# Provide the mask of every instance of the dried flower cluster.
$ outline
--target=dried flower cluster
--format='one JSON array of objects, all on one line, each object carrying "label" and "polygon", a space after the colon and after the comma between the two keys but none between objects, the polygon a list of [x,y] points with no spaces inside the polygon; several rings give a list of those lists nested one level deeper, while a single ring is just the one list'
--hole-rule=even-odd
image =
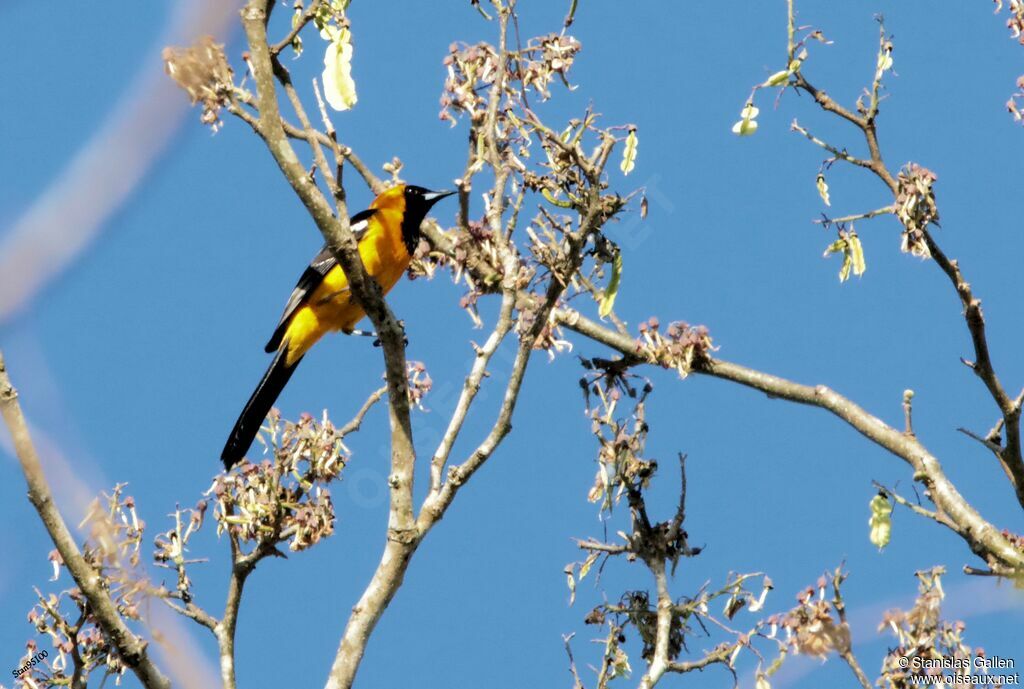
[{"label": "dried flower cluster", "polygon": [[422,404],[424,398],[431,390],[433,382],[423,362],[415,361],[407,361],[408,385],[410,404],[422,410],[425,410]]},{"label": "dried flower cluster", "polygon": [[[794,652],[824,658],[833,652],[843,654],[850,650],[851,642],[850,630],[845,620],[837,619],[837,606],[835,601],[826,598],[830,580],[825,576],[821,576],[815,586],[809,586],[797,594],[798,605],[787,613],[770,617],[766,622],[770,625],[778,624],[786,633],[786,640]],[[838,587],[845,575],[837,571],[833,580],[836,595],[838,600]]]},{"label": "dried flower cluster", "polygon": [[[550,84],[557,78],[568,87],[567,75],[581,47],[573,37],[551,34],[534,38],[516,50],[480,43],[474,45],[452,44],[444,61],[449,72],[441,98],[441,118],[455,125],[462,114],[469,121],[469,157],[465,173],[456,183],[468,194],[474,177],[487,167],[494,171],[501,194],[484,194],[484,219],[460,218],[460,229],[444,238],[447,245],[422,253],[437,263],[447,263],[457,281],[464,280],[470,289],[460,302],[478,327],[483,325],[475,306],[481,295],[498,292],[509,270],[515,270],[516,332],[552,356],[572,349],[562,334],[551,309],[579,293],[589,293],[601,302],[600,316],[609,315],[623,269],[617,247],[603,233],[603,227],[624,208],[630,199],[606,192],[605,168],[612,148],[622,142],[624,149],[623,171],[628,173],[635,164],[637,145],[636,127],[629,125],[600,129],[597,116],[590,109],[559,132],[547,126],[530,106],[530,92],[539,95],[541,100],[551,97]],[[581,275],[596,275],[608,262],[616,267],[603,294]],[[520,223],[520,213],[535,199],[538,209],[528,223]],[[525,241],[521,248],[514,241],[521,226]]]},{"label": "dried flower cluster", "polygon": [[[693,668],[719,663],[735,674],[735,662],[744,648],[753,648],[752,643],[756,637],[763,636],[762,623],[758,622],[747,632],[734,632],[728,624],[745,606],[752,612],[759,610],[772,586],[770,579],[764,576],[760,594],[756,595],[748,586],[750,580],[763,576],[752,573],[731,576],[727,583],[718,590],[701,589],[694,597],[684,597],[671,601],[665,660],[670,663],[678,661],[684,653],[698,646],[707,649]],[[599,604],[584,617],[587,625],[606,627],[607,633],[599,642],[604,644],[602,664],[597,670],[597,687],[606,687],[611,680],[631,675],[630,657],[626,649],[630,631],[635,631],[640,643],[640,656],[648,665],[655,660],[659,631],[659,617],[658,604],[646,590],[624,592],[616,602]],[[717,603],[723,605],[720,615],[712,610]],[[681,664],[676,670],[685,672],[686,664]]]},{"label": "dried flower cluster", "polygon": [[97,567],[103,566],[123,569],[137,566],[145,526],[145,522],[137,517],[133,496],[122,496],[126,484],[117,484],[111,494],[93,500],[81,525],[88,527],[88,544],[84,551],[87,558]]},{"label": "dried flower cluster", "polygon": [[937,224],[939,219],[933,187],[937,177],[932,171],[915,163],[909,163],[898,174],[899,191],[896,197],[895,213],[904,227],[901,247],[901,251],[923,258],[929,258],[931,254],[924,237],[929,224]]},{"label": "dried flower cluster", "polygon": [[[456,124],[456,113],[465,113],[475,120],[482,120],[486,115],[488,104],[487,87],[493,84],[499,75],[504,76],[505,67],[501,62],[498,49],[482,42],[472,45],[452,43],[443,63],[447,69],[447,77],[441,100],[440,120]],[[521,98],[523,91],[532,90],[545,100],[551,97],[549,85],[556,76],[568,87],[567,75],[582,45],[569,35],[549,34],[532,40],[519,51],[508,51],[507,58],[515,63],[515,71],[521,90],[510,88],[505,94],[514,100]]]},{"label": "dried flower cluster", "polygon": [[946,573],[942,566],[917,572],[919,594],[911,611],[892,610],[886,613],[878,631],[888,630],[895,636],[898,645],[890,650],[883,661],[879,686],[885,689],[907,689],[924,684],[924,675],[936,680],[938,675],[947,676],[958,675],[966,678],[967,685],[988,687],[996,686],[994,682],[977,683],[984,670],[974,662],[974,657],[984,657],[983,649],[973,649],[964,641],[965,624],[960,621],[949,622],[941,619],[941,605],[945,595],[940,578]]},{"label": "dried flower cluster", "polygon": [[326,418],[319,424],[308,415],[303,415],[298,423],[282,422],[276,411],[268,418],[270,443],[274,459],[255,464],[243,462],[236,471],[218,476],[206,494],[214,500],[218,534],[226,532],[243,542],[250,542],[262,549],[273,549],[279,542],[290,541],[289,549],[295,551],[306,549],[332,533],[335,516],[327,484],[338,476],[347,462],[347,450],[333,425]]},{"label": "dried flower cluster", "polygon": [[[199,531],[203,524],[209,501],[201,500],[195,508],[184,510],[177,508],[174,513],[174,526],[154,539],[155,549],[153,557],[155,563],[159,566],[175,570],[177,577],[176,589],[173,596],[187,603],[192,599],[191,581],[187,574],[187,565],[198,561],[185,558],[190,539]],[[181,518],[187,514],[187,521]]]},{"label": "dried flower cluster", "polygon": [[[1024,0],[1008,0],[1008,9],[1009,15],[1006,22],[1011,38],[1018,41],[1020,45],[1024,46]],[[1024,122],[1024,115],[1020,101],[1024,101],[1024,74],[1016,81],[1017,92],[1013,93],[1007,102],[1007,107],[1016,122]],[[1003,0],[995,0],[995,13],[1000,13],[1004,7]]]},{"label": "dried flower cluster", "polygon": [[519,67],[524,88],[535,90],[545,99],[550,98],[549,85],[556,76],[569,88],[567,74],[582,46],[573,36],[553,34],[537,38],[517,56],[520,62]]},{"label": "dried flower cluster", "polygon": [[[115,676],[119,682],[127,668],[116,650],[99,628],[94,618],[86,613],[87,604],[79,589],[73,588],[54,594],[43,595],[37,591],[39,602],[28,614],[28,620],[38,634],[49,637],[53,652],[46,651],[46,658],[19,676],[19,682],[26,687],[50,687],[71,685],[73,676],[78,676],[84,682],[95,672],[102,670],[106,676]],[[28,660],[40,651],[35,640],[30,639],[26,644],[26,652],[22,660]]]},{"label": "dried flower cluster", "polygon": [[[1008,529],[1003,529],[1000,534],[1010,543],[1015,547],[1022,552],[1024,552],[1024,535],[1012,532]],[[1018,586],[1024,586],[1024,580],[1021,580],[1018,584]]]},{"label": "dried flower cluster", "polygon": [[216,131],[220,125],[219,110],[229,105],[234,91],[233,72],[226,59],[222,44],[217,44],[211,36],[202,36],[189,48],[165,48],[162,54],[166,73],[183,89],[187,92],[192,104],[202,103],[201,122],[210,126]]},{"label": "dried flower cluster", "polygon": [[[522,336],[531,333],[533,348],[546,350],[551,356],[571,349],[555,319],[547,297],[552,279],[572,293],[588,292],[601,299],[581,272],[599,276],[603,265],[613,263],[617,266],[611,298],[602,303],[610,308],[622,269],[618,247],[602,233],[603,225],[619,213],[628,201],[616,195],[594,193],[605,185],[595,170],[602,169],[611,147],[619,140],[608,132],[595,128],[593,115],[572,123],[566,134],[558,136],[543,126],[524,103],[521,84],[507,87],[520,98],[521,115],[517,117],[510,111],[496,115],[502,121],[515,123],[515,127],[504,131],[501,153],[510,176],[512,212],[506,232],[511,237],[529,192],[538,193],[538,212],[524,228],[527,255],[517,253],[515,287],[518,292],[516,330]],[[437,264],[448,264],[456,281],[464,280],[470,289],[460,303],[477,325],[483,325],[475,308],[480,296],[498,291],[507,266],[501,258],[505,238],[495,235],[490,218],[492,200],[486,198],[485,221],[466,220],[464,232],[453,233],[446,251],[426,254]],[[472,151],[468,175],[492,160],[484,147]],[[529,147],[538,140],[547,160],[528,169],[522,159],[530,160]],[[579,147],[588,134],[596,137],[596,150],[589,158]],[[588,269],[582,265],[589,257],[591,264]],[[568,296],[555,300],[562,304]],[[518,145],[518,155],[512,152]]]},{"label": "dried flower cluster", "polygon": [[691,326],[685,322],[678,321],[670,323],[664,334],[660,331],[660,322],[655,316],[637,326],[641,334],[637,341],[637,353],[665,368],[675,369],[682,378],[686,377],[696,364],[714,350],[711,338],[705,326]]},{"label": "dried flower cluster", "polygon": [[[90,605],[78,587],[70,587],[59,592],[45,594],[36,589],[39,603],[28,612],[28,621],[39,635],[49,636],[54,653],[18,677],[25,687],[71,685],[73,676],[85,682],[92,673],[102,670],[106,675],[117,677],[118,682],[128,668],[114,646],[104,633],[90,610]],[[143,600],[148,590],[147,580],[139,567],[141,545],[146,524],[137,515],[133,497],[123,495],[125,484],[118,484],[110,494],[93,501],[82,524],[88,533],[82,552],[91,566],[105,582],[118,613],[127,620],[139,621]],[[53,567],[52,581],[59,581],[64,574],[64,562],[55,549],[48,555]],[[36,654],[38,646],[34,639],[26,643],[26,660]]]},{"label": "dried flower cluster", "polygon": [[[634,376],[609,361],[582,359],[584,367],[593,372],[579,380],[584,393],[587,413],[591,420],[591,431],[598,440],[599,448],[597,457],[598,469],[594,484],[587,495],[589,502],[600,503],[602,511],[610,511],[629,488],[638,489],[646,488],[657,467],[656,460],[643,458],[649,427],[645,418],[645,400],[654,387],[646,379],[639,393],[629,381]],[[634,401],[632,413],[625,420],[615,416],[623,395]]]},{"label": "dried flower cluster", "polygon": [[488,43],[483,42],[473,45],[452,43],[449,48],[449,55],[445,57],[443,63],[447,69],[447,76],[440,102],[442,107],[439,116],[442,121],[449,121],[453,127],[458,122],[452,111],[468,114],[472,120],[482,120],[486,113],[486,87],[493,84],[499,73],[504,68],[499,66],[499,56],[497,50]]},{"label": "dried flower cluster", "polygon": [[549,311],[543,323],[537,324],[539,314],[538,301],[534,301],[532,305],[524,306],[520,311],[516,326],[520,336],[526,336],[536,329],[536,335],[532,343],[533,349],[545,350],[552,361],[557,354],[572,351],[572,343],[566,339],[553,311]]},{"label": "dried flower cluster", "polygon": [[1016,122],[1020,123],[1024,123],[1024,112],[1022,112],[1024,100],[1024,76],[1017,78],[1016,85],[1017,91],[1013,93],[1007,102],[1007,108]]},{"label": "dried flower cluster", "polygon": [[[1012,37],[1024,45],[1024,2],[1021,0],[1008,0],[1009,16],[1006,23]],[[995,0],[996,7],[995,12],[998,13],[1003,9],[1003,0]]]}]

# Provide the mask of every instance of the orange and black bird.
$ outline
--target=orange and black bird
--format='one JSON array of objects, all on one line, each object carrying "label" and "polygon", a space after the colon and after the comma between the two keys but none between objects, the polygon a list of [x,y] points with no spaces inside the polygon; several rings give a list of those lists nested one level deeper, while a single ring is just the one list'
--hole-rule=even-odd
[{"label": "orange and black bird", "polygon": [[[265,348],[266,353],[276,353],[272,362],[242,411],[232,430],[221,455],[225,468],[229,469],[244,457],[272,406],[306,352],[326,333],[336,331],[352,334],[365,313],[351,296],[348,281],[329,248],[325,246],[314,258],[302,274],[286,305],[280,320]],[[360,255],[366,270],[386,293],[396,284],[408,266],[420,238],[420,226],[433,204],[454,192],[437,192],[413,185],[397,185],[381,193],[370,206],[350,219],[350,227],[356,235]]]}]

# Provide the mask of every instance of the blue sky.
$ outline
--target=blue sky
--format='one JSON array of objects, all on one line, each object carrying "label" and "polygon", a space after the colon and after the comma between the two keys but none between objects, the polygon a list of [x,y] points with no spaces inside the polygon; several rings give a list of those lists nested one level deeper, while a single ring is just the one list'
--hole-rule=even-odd
[{"label": "blue sky", "polygon": [[[652,203],[645,223],[628,216],[611,233],[623,246],[624,276],[616,310],[633,325],[652,315],[708,325],[722,357],[806,383],[827,383],[890,423],[900,423],[902,390],[915,389],[915,428],[961,490],[990,522],[1021,533],[1024,521],[992,456],[954,429],[988,430],[997,416],[981,385],[957,359],[970,348],[954,293],[935,266],[899,253],[899,227],[891,217],[858,226],[869,264],[864,277],[839,285],[839,260],[819,258],[832,238],[811,222],[822,210],[814,184],[822,152],[788,130],[793,117],[827,140],[862,151],[856,132],[814,110],[810,101],[787,92],[778,108],[762,93],[757,136],[740,139],[729,132],[752,85],[785,65],[785,3],[581,3],[572,31],[584,48],[572,72],[573,94],[557,88],[545,112],[552,123],[579,115],[590,101],[608,124],[632,122],[640,129],[636,171],[611,180],[623,193],[645,184]],[[257,138],[231,119],[215,137],[188,111],[168,149],[86,252],[21,314],[0,323],[0,342],[32,423],[49,437],[74,473],[95,491],[126,480],[154,536],[176,503],[192,504],[217,472],[223,439],[268,360],[261,349],[301,268],[321,244],[319,236]],[[688,532],[705,553],[680,565],[672,590],[682,596],[733,571],[766,571],[777,585],[769,610],[788,609],[797,591],[845,559],[849,605],[864,621],[853,632],[865,670],[874,677],[890,637],[874,634],[879,610],[912,601],[915,570],[946,563],[952,615],[966,616],[971,641],[1005,657],[1020,651],[1024,600],[1006,588],[959,574],[970,553],[953,535],[897,510],[892,546],[880,555],[867,539],[871,479],[910,489],[906,467],[821,411],[789,405],[723,382],[652,370],[649,454],[664,461],[654,503],[667,514],[676,480],[669,460],[678,450],[690,454]],[[602,593],[584,584],[570,609],[562,567],[580,556],[570,538],[601,535],[601,523],[585,496],[594,472],[595,445],[582,409],[575,356],[532,364],[510,437],[425,543],[369,647],[359,678],[363,686],[462,687],[486,677],[492,687],[569,684],[561,635],[576,631],[578,661],[594,660],[582,618]],[[1024,58],[989,4],[802,1],[798,21],[821,28],[834,46],[812,45],[807,77],[850,105],[874,69],[879,10],[895,40],[894,70],[880,116],[881,145],[891,170],[912,159],[935,171],[942,226],[936,235],[984,301],[995,363],[1010,390],[1022,385],[1019,260],[1024,248],[1017,217],[1024,133],[1003,110]],[[0,154],[0,239],[113,111],[140,70],[162,71],[158,53],[172,18],[159,3],[110,2],[84,8],[14,0],[0,5],[0,34],[9,55]],[[376,564],[385,534],[386,416],[378,410],[351,444],[355,455],[344,482],[334,488],[338,533],[313,551],[264,564],[250,581],[239,630],[239,682],[245,686],[316,686],[325,679],[345,618]],[[356,2],[351,6],[359,105],[336,120],[340,137],[376,167],[398,154],[408,181],[438,189],[463,170],[465,130],[437,121],[445,55],[451,41],[494,40],[494,29],[465,3]],[[426,362],[436,387],[414,422],[420,453],[433,449],[470,361],[469,340],[481,337],[458,307],[459,288],[443,277],[398,286],[389,301],[408,327],[410,357]],[[15,461],[4,461],[0,495],[8,528],[0,532],[0,655],[14,668],[30,630],[23,618],[49,574],[47,536],[29,506]],[[287,417],[327,409],[342,422],[380,382],[380,350],[341,336],[327,339],[308,356],[279,402]],[[833,215],[867,211],[887,203],[884,187],[861,171],[836,167],[829,175]],[[192,553],[214,559],[192,571],[202,604],[220,611],[227,548],[208,531]],[[564,4],[523,0],[520,10],[523,37],[560,29]],[[796,659],[784,687],[851,681],[839,664]],[[643,568],[611,562],[602,581],[609,596],[651,585]],[[492,390],[471,422],[460,453],[484,435],[499,394]],[[312,34],[294,81],[306,85],[322,67]],[[724,671],[666,682],[731,686]],[[371,200],[352,175],[348,189],[353,209]],[[218,34],[238,68],[240,33]],[[604,355],[598,346],[577,340],[578,355]],[[455,203],[436,208],[442,223],[454,222]],[[211,660],[214,648],[197,627],[194,637]]]}]

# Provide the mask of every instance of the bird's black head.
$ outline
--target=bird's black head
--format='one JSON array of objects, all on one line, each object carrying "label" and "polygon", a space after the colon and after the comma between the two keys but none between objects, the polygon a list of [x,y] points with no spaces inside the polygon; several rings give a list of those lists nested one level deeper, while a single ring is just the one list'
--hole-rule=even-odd
[{"label": "bird's black head", "polygon": [[454,193],[450,191],[432,191],[425,188],[413,185],[405,185],[403,193],[405,206],[402,229],[403,240],[409,253],[412,254],[415,250],[420,238],[420,226],[432,206],[441,199]]}]

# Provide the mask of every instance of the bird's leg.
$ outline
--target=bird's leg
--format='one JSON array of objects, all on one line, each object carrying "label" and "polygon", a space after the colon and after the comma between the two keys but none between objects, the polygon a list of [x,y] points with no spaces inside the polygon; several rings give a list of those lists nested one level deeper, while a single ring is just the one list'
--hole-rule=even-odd
[{"label": "bird's leg", "polygon": [[[398,322],[399,327],[402,328],[404,345],[408,347],[409,341],[405,330],[404,321],[400,320]],[[379,347],[383,346],[379,337],[373,341],[373,347]],[[370,333],[366,333],[367,335],[372,334]]]},{"label": "bird's leg", "polygon": [[372,337],[377,337],[376,333],[372,331],[368,331],[357,329],[355,329],[346,334],[355,336]]}]

